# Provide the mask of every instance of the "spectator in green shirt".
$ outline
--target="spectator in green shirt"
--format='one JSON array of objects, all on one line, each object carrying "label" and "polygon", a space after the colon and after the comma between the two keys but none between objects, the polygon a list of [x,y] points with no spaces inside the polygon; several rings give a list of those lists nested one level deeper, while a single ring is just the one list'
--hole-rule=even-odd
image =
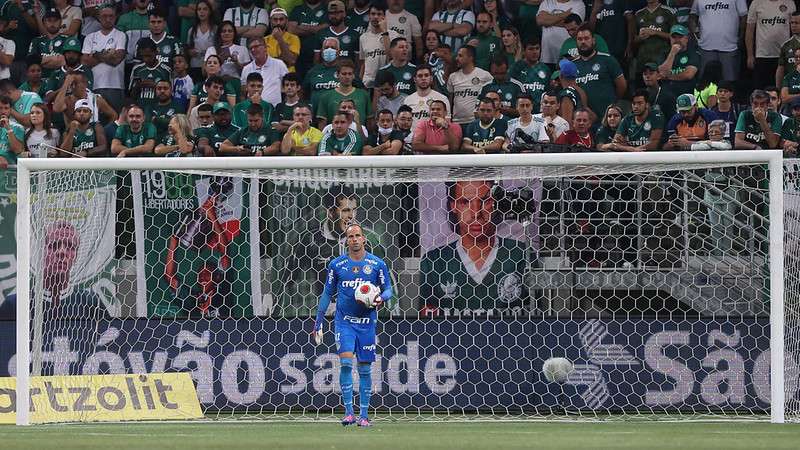
[{"label": "spectator in green shirt", "polygon": [[754,90],[750,97],[750,109],[741,112],[737,121],[735,131],[735,149],[744,149],[749,150],[778,148],[782,123],[781,116],[777,113],[769,110],[769,95],[764,90]]}]

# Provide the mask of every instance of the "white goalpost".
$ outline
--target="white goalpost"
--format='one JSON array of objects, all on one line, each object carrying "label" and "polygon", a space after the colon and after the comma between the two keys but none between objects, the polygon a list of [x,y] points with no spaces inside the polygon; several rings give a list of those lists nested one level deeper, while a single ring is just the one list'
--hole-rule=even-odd
[{"label": "white goalpost", "polygon": [[[797,367],[800,357],[800,170],[778,150],[742,151],[465,155],[429,156],[20,159],[17,170],[16,355],[8,370],[16,377],[16,421],[19,426],[59,419],[35,419],[27,405],[72,409],[65,400],[73,376],[190,372],[203,414],[209,418],[330,419],[340,414],[337,361],[329,312],[322,346],[308,339],[326,261],[342,252],[341,223],[362,223],[371,250],[389,262],[396,297],[379,313],[378,360],[372,365],[372,407],[378,419],[621,419],[767,418],[774,423],[800,420]],[[65,393],[30,391],[34,377],[59,377]],[[568,361],[555,379],[541,369],[563,359]],[[95,410],[78,414],[79,420],[94,420]],[[131,405],[134,397],[119,397],[116,404]],[[96,410],[108,401],[98,393]]]}]

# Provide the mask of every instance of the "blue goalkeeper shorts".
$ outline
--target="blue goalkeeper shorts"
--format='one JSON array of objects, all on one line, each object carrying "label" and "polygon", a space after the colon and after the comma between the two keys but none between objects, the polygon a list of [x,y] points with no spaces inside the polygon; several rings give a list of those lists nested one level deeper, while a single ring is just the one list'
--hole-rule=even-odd
[{"label": "blue goalkeeper shorts", "polygon": [[[375,361],[376,342],[376,325],[375,321],[369,318],[353,318],[353,320],[347,320],[347,315],[344,319],[335,321],[335,338],[338,354],[349,352],[355,353],[358,362],[368,362],[370,363]],[[358,322],[367,322],[365,323],[356,323]]]}]

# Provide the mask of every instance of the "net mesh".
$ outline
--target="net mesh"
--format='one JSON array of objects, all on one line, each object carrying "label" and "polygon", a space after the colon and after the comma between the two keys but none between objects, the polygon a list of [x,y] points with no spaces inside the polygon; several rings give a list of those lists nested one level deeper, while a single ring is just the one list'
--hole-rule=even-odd
[{"label": "net mesh", "polygon": [[[328,261],[344,252],[343,225],[356,221],[364,227],[369,251],[385,259],[391,270],[395,296],[379,313],[377,361],[372,365],[372,407],[379,418],[627,418],[766,417],[769,411],[769,197],[766,165],[677,165],[387,169],[377,168],[220,171],[97,171],[53,170],[34,172],[31,178],[31,375],[49,375],[167,372],[191,372],[203,412],[210,418],[334,418],[341,412],[334,330],[326,324],[323,344],[317,347],[309,337]],[[797,270],[800,196],[789,163],[786,178],[786,418],[798,419],[797,369],[800,328]],[[545,360],[566,357],[572,369],[562,382],[548,380],[541,371]]]}]

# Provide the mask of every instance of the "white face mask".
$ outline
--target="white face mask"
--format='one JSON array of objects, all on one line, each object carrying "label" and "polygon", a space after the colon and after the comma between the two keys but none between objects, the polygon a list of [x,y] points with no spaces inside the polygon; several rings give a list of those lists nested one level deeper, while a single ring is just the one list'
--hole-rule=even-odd
[{"label": "white face mask", "polygon": [[385,128],[379,127],[378,130],[379,134],[382,135],[386,135],[390,134],[393,130],[393,128]]}]

